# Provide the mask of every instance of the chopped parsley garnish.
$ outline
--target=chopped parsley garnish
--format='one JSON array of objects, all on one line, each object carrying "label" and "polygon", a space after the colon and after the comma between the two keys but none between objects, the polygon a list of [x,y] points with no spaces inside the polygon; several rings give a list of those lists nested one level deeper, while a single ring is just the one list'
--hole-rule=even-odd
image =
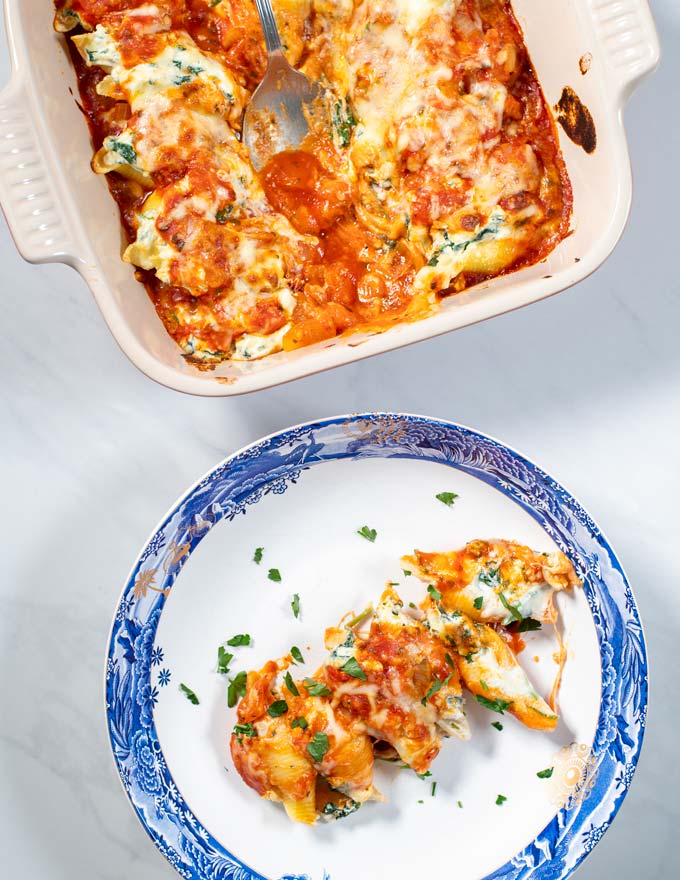
[{"label": "chopped parsley garnish", "polygon": [[425,802],[421,799],[419,799],[418,802],[419,804],[423,804]]},{"label": "chopped parsley garnish", "polygon": [[260,564],[262,560],[264,551],[263,547],[256,548],[254,553],[253,560],[256,564]]},{"label": "chopped parsley garnish", "polygon": [[473,662],[473,658],[477,651],[472,651],[465,655],[462,655],[464,659],[465,659],[467,663],[471,663]]},{"label": "chopped parsley garnish", "polygon": [[483,690],[487,691],[489,690],[488,686],[485,681],[480,679],[480,683],[483,689]]},{"label": "chopped parsley garnish", "polygon": [[272,718],[276,718],[288,712],[288,705],[285,700],[281,699],[273,702],[268,708],[268,713]]},{"label": "chopped parsley garnish", "polygon": [[233,708],[241,697],[245,696],[247,684],[247,673],[243,671],[237,674],[230,682],[228,689],[228,707]]},{"label": "chopped parsley garnish", "polygon": [[308,677],[304,679],[304,687],[311,696],[327,696],[332,693],[325,683],[316,681],[312,678]]},{"label": "chopped parsley garnish", "polygon": [[501,794],[499,794],[495,802],[496,805],[502,805],[507,801],[507,797]]},{"label": "chopped parsley garnish", "polygon": [[483,706],[488,709],[502,714],[512,705],[512,701],[506,701],[501,699],[493,700],[487,698],[481,695],[475,695],[475,699]]},{"label": "chopped parsley garnish", "polygon": [[299,618],[300,612],[300,596],[296,593],[293,598],[291,602],[291,607],[295,618]]},{"label": "chopped parsley garnish", "polygon": [[289,670],[284,677],[284,682],[289,692],[295,696],[299,696],[299,691]]},{"label": "chopped parsley garnish", "polygon": [[435,694],[439,691],[446,685],[447,685],[451,677],[450,673],[443,681],[437,678],[433,681],[424,698],[422,698],[421,702],[424,706],[427,701]]},{"label": "chopped parsley garnish", "polygon": [[329,748],[329,743],[327,735],[322,732],[317,732],[314,736],[312,740],[307,746],[307,751],[310,755],[315,763],[320,763],[327,752]]},{"label": "chopped parsley garnish", "polygon": [[251,642],[251,636],[248,634],[238,634],[233,637],[226,642],[227,645],[232,647],[249,646]]},{"label": "chopped parsley garnish", "polygon": [[554,769],[554,767],[551,767],[538,772],[536,773],[537,777],[541,779],[546,779],[552,777]]},{"label": "chopped parsley garnish", "polygon": [[[429,770],[422,774],[415,773],[422,780],[432,776],[431,770],[430,772]],[[404,765],[408,767],[410,765]]]},{"label": "chopped parsley garnish", "polygon": [[375,542],[377,535],[377,531],[368,527],[369,526],[365,525],[361,528],[356,533],[372,543]]},{"label": "chopped parsley garnish", "polygon": [[463,807],[463,802],[460,800],[457,801],[457,805],[461,810]]},{"label": "chopped parsley garnish", "polygon": [[540,630],[542,626],[541,622],[529,617],[527,617],[517,623],[512,625],[512,631],[516,633],[528,632]]},{"label": "chopped parsley garnish", "polygon": [[268,570],[268,577],[271,581],[279,583],[282,579],[280,572],[278,569],[273,568]]},{"label": "chopped parsley garnish", "polygon": [[403,575],[407,577],[412,575],[412,571],[403,569]]},{"label": "chopped parsley garnish", "polygon": [[427,591],[434,601],[438,601],[441,600],[442,596],[441,592],[433,585],[427,585]]},{"label": "chopped parsley garnish", "polygon": [[303,656],[298,646],[293,646],[290,651],[290,653],[296,663],[301,664],[305,663]]},{"label": "chopped parsley garnish", "polygon": [[476,610],[481,610],[484,601],[483,596],[480,596],[474,599],[473,605]]},{"label": "chopped parsley garnish", "polygon": [[496,721],[491,723],[491,726],[495,728],[496,730],[501,731],[503,730],[503,726],[501,722]]},{"label": "chopped parsley garnish", "polygon": [[222,645],[218,649],[217,674],[227,674],[229,671],[229,665],[234,655],[226,651],[227,650]]},{"label": "chopped parsley garnish", "polygon": [[507,599],[501,590],[498,595],[503,605],[510,613],[515,620],[521,623],[524,620],[521,613],[516,606],[512,605]]},{"label": "chopped parsley garnish", "polygon": [[194,705],[199,705],[199,699],[195,692],[186,685],[182,683],[180,683],[179,687],[189,701]]},{"label": "chopped parsley garnish", "polygon": [[233,733],[236,737],[239,743],[242,743],[243,737],[258,737],[257,731],[251,723],[247,723],[243,724],[236,724],[233,729]]},{"label": "chopped parsley garnish", "polygon": [[451,656],[448,652],[446,652],[445,657],[446,662],[451,668],[455,668],[455,664],[454,661]]},{"label": "chopped parsley garnish", "polygon": [[435,780],[433,783],[432,781],[431,792],[431,796],[434,797],[436,792],[437,784],[437,783]]},{"label": "chopped parsley garnish", "polygon": [[291,728],[299,728],[303,730],[307,729],[308,723],[304,716],[299,716],[294,719],[291,723]]},{"label": "chopped parsley garnish", "polygon": [[453,492],[441,492],[435,496],[437,500],[448,506],[452,506],[459,495]]},{"label": "chopped parsley garnish", "polygon": [[343,666],[340,667],[341,671],[345,672],[352,677],[366,681],[367,679],[366,673],[358,662],[355,657],[350,657]]}]

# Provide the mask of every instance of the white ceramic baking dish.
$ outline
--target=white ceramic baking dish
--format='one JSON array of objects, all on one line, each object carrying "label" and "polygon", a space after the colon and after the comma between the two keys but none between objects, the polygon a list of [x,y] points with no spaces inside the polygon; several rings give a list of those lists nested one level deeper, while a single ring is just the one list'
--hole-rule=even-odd
[{"label": "white ceramic baking dish", "polygon": [[[453,330],[536,301],[577,283],[600,266],[613,250],[623,230],[631,203],[631,175],[623,122],[623,106],[637,83],[659,63],[659,45],[647,0],[515,0],[514,5],[549,105],[557,103],[565,86],[571,86],[591,112],[597,132],[597,147],[591,155],[570,141],[560,127],[561,142],[574,191],[573,231],[544,262],[446,299],[438,313],[417,323],[401,325],[377,335],[358,335],[327,341],[290,353],[280,353],[252,363],[226,363],[211,371],[201,371],[186,362],[161,324],[143,287],[134,279],[132,268],[121,261],[122,236],[117,209],[103,178],[91,173],[92,151],[87,127],[75,103],[76,81],[62,38],[52,32],[52,0],[4,0],[13,68],[11,84],[0,97],[0,200],[17,247],[25,259],[36,263],[58,261],[74,266],[87,281],[112,333],[127,356],[150,377],[171,388],[200,395],[226,396],[265,388]],[[584,75],[579,61],[592,55],[589,69]]]}]

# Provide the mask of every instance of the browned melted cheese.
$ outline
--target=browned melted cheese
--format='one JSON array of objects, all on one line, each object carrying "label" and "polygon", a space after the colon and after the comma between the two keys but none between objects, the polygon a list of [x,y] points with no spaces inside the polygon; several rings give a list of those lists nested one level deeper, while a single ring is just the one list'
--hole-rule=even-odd
[{"label": "browned melted cheese", "polygon": [[483,280],[542,259],[568,231],[572,194],[552,123],[508,0],[336,0],[279,0],[274,4],[289,61],[327,87],[326,107],[300,151],[276,155],[259,176],[239,140],[243,109],[263,74],[266,58],[253,0],[57,0],[56,28],[71,32],[82,102],[95,142],[94,171],[107,174],[130,241],[123,257],[137,267],[166,328],[189,358],[207,365],[229,358],[249,360],[359,330],[379,330],[430,313],[442,298]]}]

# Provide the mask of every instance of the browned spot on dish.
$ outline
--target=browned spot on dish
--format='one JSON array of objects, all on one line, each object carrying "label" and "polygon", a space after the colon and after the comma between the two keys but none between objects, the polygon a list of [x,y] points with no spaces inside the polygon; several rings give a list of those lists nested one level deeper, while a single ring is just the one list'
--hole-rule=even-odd
[{"label": "browned spot on dish", "polygon": [[593,58],[592,53],[588,52],[581,56],[579,60],[579,68],[582,75],[586,75],[588,72],[590,70]]},{"label": "browned spot on dish", "polygon": [[569,138],[584,149],[586,153],[591,154],[596,150],[597,138],[594,120],[589,110],[582,102],[574,90],[567,85],[563,90],[561,97],[555,108],[557,115],[557,120],[562,126]]}]

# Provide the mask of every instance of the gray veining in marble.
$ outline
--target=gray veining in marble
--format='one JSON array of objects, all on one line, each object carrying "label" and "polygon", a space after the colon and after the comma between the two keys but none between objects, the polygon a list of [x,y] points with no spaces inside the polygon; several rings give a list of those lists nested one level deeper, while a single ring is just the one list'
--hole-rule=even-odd
[{"label": "gray veining in marble", "polygon": [[[646,744],[632,789],[616,822],[579,872],[579,880],[669,880],[680,876],[680,785],[677,647],[680,612],[678,553],[680,546],[680,285],[677,271],[680,129],[677,100],[680,77],[680,4],[675,0],[652,2],[665,51],[662,68],[634,95],[626,115],[636,184],[631,222],[615,254],[602,269],[575,289],[519,312],[359,364],[253,396],[228,400],[191,399],[156,386],[133,368],[116,347],[82,280],[61,266],[31,267],[19,259],[4,223],[0,227],[2,485],[2,554],[0,586],[0,875],[25,880],[169,880],[176,875],[156,853],[125,802],[109,753],[103,715],[102,682],[105,644],[114,603],[132,560],[157,520],[179,493],[224,455],[263,434],[306,419],[346,411],[391,409],[431,414],[473,425],[521,449],[567,485],[601,524],[621,556],[636,592],[648,639],[652,681]],[[8,61],[2,40],[0,80],[8,78]]]}]

